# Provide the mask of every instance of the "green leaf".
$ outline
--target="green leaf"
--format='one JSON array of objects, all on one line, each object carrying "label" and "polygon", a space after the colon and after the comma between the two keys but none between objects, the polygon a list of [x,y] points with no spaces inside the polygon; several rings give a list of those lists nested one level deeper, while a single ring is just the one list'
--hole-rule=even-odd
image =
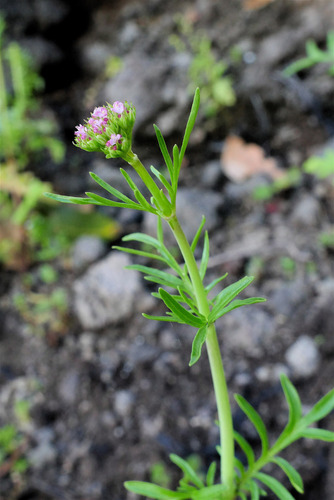
[{"label": "green leaf", "polygon": [[268,450],[269,446],[269,442],[267,433],[265,425],[262,419],[256,410],[240,395],[235,395],[235,398],[239,406],[253,424],[258,433],[261,440],[262,446],[262,454],[265,454]]},{"label": "green leaf", "polygon": [[111,186],[96,174],[90,171],[90,175],[94,181],[98,183],[101,187],[114,196],[119,199],[126,203],[132,202],[133,204],[133,200],[132,200],[122,193],[116,189]]},{"label": "green leaf", "polygon": [[307,428],[300,432],[298,435],[300,437],[319,440],[327,442],[334,442],[334,432],[328,430],[316,428]]},{"label": "green leaf", "polygon": [[150,252],[147,252],[130,248],[118,246],[112,246],[112,249],[118,250],[127,253],[144,257],[151,259],[159,260],[160,261],[166,263],[165,259],[161,256],[157,254],[154,254]]},{"label": "green leaf", "polygon": [[304,488],[302,479],[300,475],[294,467],[286,460],[280,457],[276,457],[271,460],[271,461],[279,466],[287,476],[290,481],[290,482],[295,489],[300,493],[304,493]]},{"label": "green leaf", "polygon": [[163,240],[164,242],[163,231],[162,220],[160,216],[158,216],[157,219],[157,238],[161,246],[163,246],[164,245]]},{"label": "green leaf", "polygon": [[296,389],[289,379],[286,374],[282,374],[280,378],[282,387],[285,395],[285,397],[289,407],[289,420],[285,430],[284,429],[284,434],[288,433],[292,430],[302,417],[302,407],[300,399],[298,393]]},{"label": "green leaf", "polygon": [[98,202],[97,204],[105,206],[110,206],[124,208],[128,208],[140,210],[143,210],[143,207],[130,200],[130,203],[116,202],[112,200],[103,197],[94,193],[88,192],[84,193],[90,198],[88,199]]},{"label": "green leaf", "polygon": [[226,486],[222,485],[212,485],[214,486],[207,487],[191,493],[191,499],[194,500],[212,500],[218,498],[223,498],[223,496],[226,491]]},{"label": "green leaf", "polygon": [[289,492],[279,481],[272,477],[266,474],[261,472],[257,472],[254,476],[256,478],[264,484],[272,491],[275,493],[280,500],[294,500],[293,496],[292,496]]},{"label": "green leaf", "polygon": [[334,408],[334,389],[330,390],[325,396],[318,401],[310,411],[310,412],[306,414],[301,421],[304,425],[308,426],[313,423],[322,419],[328,415]]},{"label": "green leaf", "polygon": [[[126,269],[135,270],[146,274],[145,278],[151,281],[159,283],[173,288],[184,287],[183,281],[179,278],[167,272],[146,266],[137,264],[133,264],[125,267]],[[156,281],[157,278],[160,281]],[[153,277],[155,279],[150,279]]]},{"label": "green leaf", "polygon": [[216,310],[216,314],[215,315],[213,314],[214,310],[214,307],[212,310],[207,320],[211,323],[215,322],[216,320],[231,311],[237,308],[248,305],[252,305],[258,303],[264,302],[267,300],[266,299],[259,297],[252,297],[250,298],[240,300],[238,299],[234,300],[228,305],[224,307],[220,310]]},{"label": "green leaf", "polygon": [[191,249],[194,254],[194,252],[195,250],[201,234],[203,228],[205,224],[206,220],[204,216],[202,216],[202,219],[199,227],[191,244]]},{"label": "green leaf", "polygon": [[172,185],[173,185],[174,174],[174,170],[172,161],[167,148],[165,141],[161,132],[159,128],[154,124],[153,126],[156,133],[157,138],[160,149],[164,159],[166,165],[168,169]]},{"label": "green leaf", "polygon": [[250,481],[250,482],[246,484],[246,486],[250,492],[251,494],[251,500],[260,500],[260,489],[256,482],[253,480]]},{"label": "green leaf", "polygon": [[214,306],[209,317],[209,321],[215,321],[211,318],[216,318],[220,311],[230,302],[243,290],[248,286],[249,286],[254,279],[254,277],[245,276],[245,277],[230,285],[224,289],[215,297],[214,302]]},{"label": "green leaf", "polygon": [[51,193],[44,193],[44,196],[48,198],[59,202],[66,203],[77,204],[81,205],[92,204],[101,205],[101,203],[88,198],[81,197],[77,197],[62,195]]},{"label": "green leaf", "polygon": [[179,167],[181,166],[184,156],[189,140],[191,133],[193,129],[199,108],[200,100],[200,91],[198,87],[195,92],[195,93],[189,117],[186,127],[182,144],[179,156]]},{"label": "green leaf", "polygon": [[169,322],[173,322],[181,324],[183,324],[185,323],[178,318],[174,316],[155,316],[149,315],[145,313],[141,313],[143,314],[141,315],[147,319],[158,321]]},{"label": "green leaf", "polygon": [[195,316],[188,311],[183,307],[167,292],[163,289],[159,287],[159,293],[163,301],[168,308],[180,319],[186,324],[199,328],[206,324],[206,319],[202,316]]},{"label": "green leaf", "polygon": [[209,257],[209,238],[207,230],[205,233],[203,249],[201,261],[199,271],[202,281],[203,280],[205,276],[207,268]]},{"label": "green leaf", "polygon": [[189,366],[193,366],[199,359],[201,355],[201,350],[204,343],[206,339],[207,331],[207,325],[203,325],[197,332],[194,338],[192,345],[191,360],[190,358]]},{"label": "green leaf", "polygon": [[216,472],[217,465],[216,462],[212,462],[209,467],[206,477],[206,482],[207,486],[211,486],[214,485],[214,481]]},{"label": "green leaf", "polygon": [[128,481],[123,484],[127,490],[140,495],[145,496],[151,499],[160,500],[164,500],[175,499],[180,500],[184,499],[185,500],[189,498],[188,493],[184,492],[175,492],[171,490],[160,487],[160,486],[145,482],[137,481]]},{"label": "green leaf", "polygon": [[[234,466],[237,471],[240,475],[240,477],[243,477],[245,474],[245,470],[244,466],[240,460],[235,457],[234,460]],[[221,454],[220,452],[219,450],[219,454]]]},{"label": "green leaf", "polygon": [[177,455],[175,454],[170,454],[170,460],[182,470],[184,474],[185,478],[189,478],[189,479],[193,484],[199,488],[204,488],[204,484],[202,480],[199,478],[197,474],[188,462],[183,459]]},{"label": "green leaf", "polygon": [[208,293],[218,284],[229,275],[227,274],[229,273],[225,273],[225,274],[218,278],[214,280],[208,285],[205,288],[206,292]]},{"label": "green leaf", "polygon": [[245,454],[247,459],[249,468],[253,465],[255,461],[255,457],[254,452],[250,444],[236,431],[234,431],[234,438],[235,440],[238,444]]},{"label": "green leaf", "polygon": [[166,189],[168,193],[172,200],[174,193],[172,186],[169,183],[165,178],[162,173],[158,171],[155,167],[151,166],[150,168],[153,174],[156,176]]}]

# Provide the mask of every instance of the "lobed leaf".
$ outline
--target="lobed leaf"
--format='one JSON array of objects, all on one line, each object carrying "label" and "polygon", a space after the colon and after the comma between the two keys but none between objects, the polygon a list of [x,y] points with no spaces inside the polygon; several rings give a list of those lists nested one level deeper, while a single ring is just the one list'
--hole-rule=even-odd
[{"label": "lobed leaf", "polygon": [[[125,267],[125,269],[136,270],[145,274],[146,274],[146,279],[148,279],[161,284],[172,287],[177,289],[179,287],[184,287],[183,281],[179,278],[167,272],[161,270],[138,264],[133,264]],[[156,281],[157,278],[160,281]],[[154,279],[150,279],[153,277]]]},{"label": "lobed leaf", "polygon": [[183,324],[185,323],[178,318],[174,316],[155,316],[149,315],[145,313],[141,313],[143,314],[141,315],[147,319],[159,321],[168,322],[173,322]]},{"label": "lobed leaf", "polygon": [[235,398],[238,404],[241,409],[252,423],[257,431],[261,440],[262,446],[262,454],[264,454],[268,451],[269,445],[269,441],[265,425],[262,419],[257,411],[240,395],[235,395]]},{"label": "lobed leaf", "polygon": [[289,407],[289,420],[287,428],[291,430],[297,423],[301,419],[302,415],[302,407],[300,399],[297,390],[289,379],[286,374],[282,374],[280,378],[282,387],[285,395],[285,397]]},{"label": "lobed leaf", "polygon": [[212,323],[216,321],[219,318],[231,311],[235,309],[246,305],[250,305],[258,303],[264,302],[267,300],[266,299],[259,297],[253,297],[249,298],[240,300],[238,299],[234,300],[228,305],[219,310],[217,307],[215,314],[214,313],[214,307],[212,310],[210,314],[209,313],[208,321]]},{"label": "lobed leaf", "polygon": [[260,489],[257,483],[253,480],[251,480],[246,486],[248,489],[251,495],[251,500],[260,500]]},{"label": "lobed leaf", "polygon": [[286,460],[280,457],[276,457],[271,460],[271,461],[279,466],[287,476],[290,482],[295,489],[300,493],[304,493],[304,488],[302,479],[300,475],[294,467]]},{"label": "lobed leaf", "polygon": [[214,280],[208,285],[205,288],[206,292],[208,293],[219,283],[228,276],[228,273],[225,273],[225,274],[218,278]]},{"label": "lobed leaf", "polygon": [[211,317],[216,317],[219,312],[230,302],[243,290],[254,280],[254,277],[245,276],[245,277],[230,285],[223,289],[214,299],[214,306],[211,312]]},{"label": "lobed leaf", "polygon": [[226,486],[222,485],[214,485],[212,486],[203,488],[203,489],[195,491],[191,493],[191,499],[194,500],[212,500],[218,498],[223,498],[223,496],[226,491]]},{"label": "lobed leaf", "polygon": [[253,476],[267,486],[270,490],[274,492],[280,500],[294,500],[293,496],[289,493],[289,492],[279,481],[272,477],[267,474],[260,472],[258,472]]},{"label": "lobed leaf", "polygon": [[92,204],[101,205],[101,203],[84,197],[77,197],[62,195],[51,193],[46,192],[44,195],[46,197],[53,200],[64,203],[77,204],[81,205]]},{"label": "lobed leaf", "polygon": [[201,350],[204,343],[206,339],[207,333],[207,325],[203,325],[197,332],[194,338],[192,345],[191,360],[190,358],[189,366],[193,366],[199,359],[201,355]]},{"label": "lobed leaf", "polygon": [[168,193],[171,198],[172,199],[174,195],[174,192],[172,187],[162,173],[158,171],[155,167],[151,166],[150,168],[153,174],[156,176],[166,189]]},{"label": "lobed leaf", "polygon": [[110,206],[123,208],[125,207],[139,210],[143,210],[143,207],[134,202],[130,200],[130,202],[128,203],[120,202],[116,202],[91,192],[84,193],[88,196],[92,204],[92,200],[93,200],[98,203],[97,204],[105,206]]},{"label": "lobed leaf", "polygon": [[102,179],[96,174],[90,171],[90,175],[94,181],[98,183],[101,187],[114,196],[127,203],[129,202],[133,202],[132,200],[122,193],[113,187],[108,184],[107,182]]}]

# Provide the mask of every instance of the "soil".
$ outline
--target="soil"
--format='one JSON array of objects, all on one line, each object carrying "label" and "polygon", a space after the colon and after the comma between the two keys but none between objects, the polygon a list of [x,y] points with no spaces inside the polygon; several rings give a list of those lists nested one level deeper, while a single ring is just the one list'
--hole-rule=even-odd
[{"label": "soil", "polygon": [[[228,59],[231,47],[239,47],[243,58],[230,66],[237,98],[235,106],[226,109],[213,120],[207,120],[201,110],[181,174],[181,186],[196,202],[202,198],[203,210],[210,212],[210,255],[208,280],[229,272],[229,284],[247,273],[257,276],[249,294],[268,298],[266,303],[232,312],[217,324],[236,427],[260,452],[260,441],[232,398],[234,393],[242,394],[260,412],[274,440],[286,423],[287,411],[279,381],[279,373],[287,372],[298,389],[305,411],[334,386],[334,248],[320,243],[320,235],[334,227],[334,189],[331,180],[304,174],[299,184],[281,192],[265,202],[254,199],[253,190],[264,178],[256,175],[238,183],[225,175],[219,157],[229,135],[237,135],[248,143],[256,143],[284,169],[301,165],[310,155],[334,147],[334,83],[324,68],[315,67],[289,80],[281,76],[285,65],[304,56],[306,39],[313,38],[324,49],[326,33],[334,27],[333,0],[257,2],[247,11],[245,3],[209,0],[177,2],[173,0],[73,2],[69,5],[58,0],[38,0],[24,6],[18,1],[3,2],[8,37],[28,48],[39,61],[46,88],[41,96],[44,109],[55,115],[67,154],[62,164],[54,164],[49,157],[28,166],[42,180],[51,181],[55,192],[76,195],[91,189],[88,172],[99,168],[117,180],[118,163],[79,150],[72,145],[74,127],[102,100],[111,89],[121,98],[124,90],[137,107],[138,123],[134,138],[135,150],[145,163],[162,165],[151,123],[166,125],[166,141],[169,147],[180,140],[191,101],[186,88],[189,53],[177,54],[169,42],[169,35],[177,30],[174,14],[181,13],[210,39],[216,56]],[[82,325],[76,305],[75,284],[97,263],[112,253],[111,244],[123,244],[120,236],[152,227],[148,218],[112,210],[106,211],[119,223],[120,231],[89,264],[78,266],[73,250],[51,262],[59,277],[56,283],[47,284],[40,279],[41,262],[32,262],[26,271],[0,268],[0,426],[14,422],[24,440],[16,453],[28,458],[29,469],[20,475],[7,466],[13,455],[0,465],[0,499],[9,500],[131,500],[137,498],[124,490],[124,480],[150,480],[158,464],[163,463],[172,489],[180,478],[168,455],[197,456],[202,472],[218,457],[216,449],[219,439],[211,377],[206,354],[190,369],[188,365],[193,336],[190,328],[148,321],[134,302],[123,319],[98,327]],[[334,447],[319,441],[302,440],[294,445],[284,454],[304,477],[305,495],[292,492],[294,498],[333,500]],[[67,310],[61,315],[52,311],[43,323],[18,312],[14,299],[18,292],[32,291],[48,297],[58,286],[67,292]],[[114,55],[123,61],[121,72],[112,79],[103,73],[106,58]],[[150,315],[162,313],[160,305],[147,299],[154,286],[140,282]],[[289,360],[288,351],[303,337],[310,343]],[[17,403],[27,401],[28,415],[18,417]],[[323,427],[334,431],[333,413],[320,423]],[[202,215],[184,212],[189,224]],[[276,468],[272,473],[289,488],[289,484]],[[27,285],[27,272],[32,281]]]}]

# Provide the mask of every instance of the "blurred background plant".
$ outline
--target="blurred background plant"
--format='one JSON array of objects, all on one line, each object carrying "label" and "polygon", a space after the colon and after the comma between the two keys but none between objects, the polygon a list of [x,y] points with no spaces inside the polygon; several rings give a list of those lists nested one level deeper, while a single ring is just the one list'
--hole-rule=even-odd
[{"label": "blurred background plant", "polygon": [[[201,102],[207,119],[215,116],[225,108],[233,106],[236,102],[236,95],[233,86],[233,79],[228,73],[230,63],[223,60],[218,60],[212,47],[212,43],[205,33],[195,29],[193,25],[186,17],[179,15],[175,19],[177,33],[170,35],[169,40],[170,44],[179,52],[185,52],[189,51],[191,55],[191,60],[188,71],[189,84],[188,89],[189,94],[192,95],[198,86],[201,90]],[[235,49],[232,53],[234,63],[238,60]]]}]

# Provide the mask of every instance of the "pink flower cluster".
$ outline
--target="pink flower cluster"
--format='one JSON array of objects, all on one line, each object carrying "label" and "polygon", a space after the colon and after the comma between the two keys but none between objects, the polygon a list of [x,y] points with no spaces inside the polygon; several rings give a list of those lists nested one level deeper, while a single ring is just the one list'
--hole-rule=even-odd
[{"label": "pink flower cluster", "polygon": [[122,140],[122,136],[119,134],[111,134],[110,138],[111,139],[107,141],[106,144],[107,147],[111,147],[112,149],[117,150],[117,144],[121,144]]},{"label": "pink flower cluster", "polygon": [[[83,147],[86,140],[91,141],[89,148],[91,148],[95,139],[93,134],[97,134],[101,135],[105,133],[109,135],[111,131],[118,131],[119,129],[116,119],[121,117],[124,112],[129,113],[124,103],[116,100],[112,105],[108,104],[107,106],[96,107],[92,113],[90,118],[85,122],[87,126],[79,124],[76,128],[75,134],[76,138],[76,142],[79,147]],[[119,133],[111,133],[109,140],[106,141],[105,146],[114,150],[117,150],[118,145],[122,144],[123,136]],[[116,114],[117,118],[113,118],[110,117],[110,111]],[[101,139],[103,142],[104,137]],[[101,144],[100,139],[99,143]]]}]

